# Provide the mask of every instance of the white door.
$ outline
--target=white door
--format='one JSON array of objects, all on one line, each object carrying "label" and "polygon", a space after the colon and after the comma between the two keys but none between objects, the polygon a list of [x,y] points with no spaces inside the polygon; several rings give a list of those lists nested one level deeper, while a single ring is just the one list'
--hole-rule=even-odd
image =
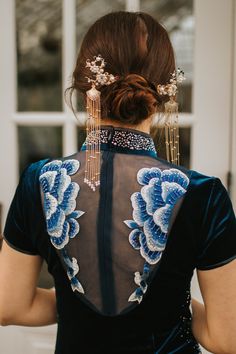
[{"label": "white door", "polygon": [[[227,176],[232,172],[232,195],[236,200],[236,98],[236,88],[232,86],[233,74],[236,82],[236,72],[232,65],[236,62],[236,52],[233,54],[233,22],[236,18],[235,0],[187,0],[183,1],[141,0],[120,0],[115,2],[88,0],[41,0],[31,1],[9,0],[0,2],[0,41],[1,45],[0,68],[0,164],[1,168],[0,181],[0,202],[3,208],[2,225],[18,179],[20,169],[31,160],[40,157],[48,157],[50,153],[56,156],[73,154],[78,148],[78,140],[81,133],[78,127],[84,120],[84,112],[78,112],[78,123],[62,100],[62,92],[68,85],[68,80],[75,63],[76,54],[81,38],[88,27],[96,18],[112,10],[146,11],[161,19],[170,31],[179,63],[185,71],[188,79],[183,89],[184,97],[182,103],[183,112],[179,115],[182,129],[184,162],[192,168],[204,173],[217,176],[227,185]],[[54,352],[56,325],[40,328],[12,327],[0,328],[0,352],[6,354],[34,354],[38,353],[47,354]],[[193,296],[200,297],[195,276],[192,284]],[[45,286],[51,283],[43,274],[41,283]]]}]

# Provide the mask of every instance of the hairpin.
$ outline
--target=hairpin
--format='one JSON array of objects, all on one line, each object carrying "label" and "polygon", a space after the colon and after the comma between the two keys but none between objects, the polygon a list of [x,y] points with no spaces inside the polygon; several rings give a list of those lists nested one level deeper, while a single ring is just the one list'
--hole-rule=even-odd
[{"label": "hairpin", "polygon": [[168,161],[179,165],[180,161],[179,140],[179,135],[178,112],[178,104],[176,101],[176,95],[178,91],[177,83],[182,83],[185,79],[183,70],[178,69],[171,74],[171,77],[168,83],[164,85],[157,85],[157,92],[161,95],[169,95],[169,100],[165,104],[165,124],[164,122],[165,130],[165,135],[166,155]]},{"label": "hairpin", "polygon": [[86,65],[95,76],[95,78],[87,77],[88,82],[92,84],[91,90],[86,91],[86,103],[87,117],[86,132],[87,136],[86,141],[86,158],[85,173],[84,182],[88,184],[94,192],[96,189],[96,187],[100,185],[100,138],[101,116],[101,105],[100,100],[101,92],[95,87],[101,85],[109,85],[115,81],[118,77],[103,71],[106,63],[100,54],[93,57],[93,60],[87,59],[86,61]]}]

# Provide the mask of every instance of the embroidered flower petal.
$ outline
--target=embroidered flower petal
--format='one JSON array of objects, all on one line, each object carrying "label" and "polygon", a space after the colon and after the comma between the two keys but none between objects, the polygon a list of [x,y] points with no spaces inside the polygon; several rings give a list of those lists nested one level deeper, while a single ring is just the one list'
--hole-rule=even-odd
[{"label": "embroidered flower petal", "polygon": [[176,169],[173,168],[169,169],[162,171],[162,175],[161,178],[162,182],[168,181],[169,182],[175,182],[177,183],[185,189],[186,189],[189,183],[189,178],[181,171],[177,169]]},{"label": "embroidered flower petal", "polygon": [[52,242],[57,249],[60,249],[64,247],[69,241],[69,224],[66,220],[63,224],[63,227],[58,230],[53,230],[55,231],[51,232],[51,236]]},{"label": "embroidered flower petal", "polygon": [[129,241],[131,245],[132,245],[134,249],[140,249],[140,243],[139,239],[140,237],[140,233],[141,233],[139,229],[135,229],[131,231],[129,235]]},{"label": "embroidered flower petal", "polygon": [[58,205],[56,198],[49,193],[47,192],[45,193],[44,204],[44,208],[46,211],[46,218],[47,220],[51,218],[52,215],[56,212]]},{"label": "embroidered flower petal", "polygon": [[49,192],[52,190],[55,180],[57,173],[56,171],[51,171],[49,172],[47,171],[41,175],[40,178],[40,182],[42,186],[43,191],[44,193]]},{"label": "embroidered flower petal", "polygon": [[163,182],[162,185],[162,196],[164,201],[168,204],[175,205],[178,199],[185,194],[186,190],[178,184],[174,182]]},{"label": "embroidered flower petal", "polygon": [[[159,224],[155,223],[153,218],[149,218],[149,219],[145,221],[143,230],[146,237],[146,242],[149,250],[154,251],[162,251],[165,249],[166,241],[166,235],[161,228],[161,221],[158,220]],[[155,215],[160,209],[156,209],[158,210],[153,214]]]},{"label": "embroidered flower petal", "polygon": [[78,160],[72,159],[68,159],[63,162],[61,167],[66,169],[68,175],[72,175],[76,173],[78,170],[80,166],[80,162]]},{"label": "embroidered flower petal", "polygon": [[66,169],[63,168],[58,172],[54,187],[54,192],[57,197],[59,205],[60,204],[61,204],[63,200],[64,194],[66,190],[69,186],[71,182],[71,178],[66,173]]},{"label": "embroidered flower petal", "polygon": [[136,223],[140,226],[143,226],[145,220],[149,217],[146,211],[146,203],[143,199],[141,195],[141,193],[137,192],[132,194],[131,199],[132,204],[133,208],[133,218]]},{"label": "embroidered flower petal", "polygon": [[174,207],[168,204],[166,206],[156,210],[156,211],[153,216],[153,221],[154,219],[155,224],[159,226],[162,232],[166,234],[168,231],[169,223],[171,215],[173,208]]},{"label": "embroidered flower petal", "polygon": [[143,258],[150,264],[155,264],[159,261],[160,257],[161,259],[162,251],[151,251],[148,246],[147,243],[147,239],[144,233],[141,233],[140,236],[140,242],[141,246],[140,248],[140,252]]},{"label": "embroidered flower petal", "polygon": [[49,235],[56,236],[60,236],[62,232],[63,225],[65,221],[65,215],[63,211],[62,211],[58,206],[56,210],[47,221],[47,230],[49,234]]},{"label": "embroidered flower petal", "polygon": [[58,250],[62,249],[67,245],[69,241],[69,237],[64,235],[60,236],[62,237],[53,237],[55,236],[50,237],[51,242],[55,248],[59,249]]},{"label": "embroidered flower petal", "polygon": [[49,162],[44,165],[41,170],[41,175],[46,172],[49,171],[58,171],[60,168],[62,163],[63,162],[59,160],[56,160]]},{"label": "embroidered flower petal", "polygon": [[76,219],[71,218],[69,220],[68,218],[69,227],[70,225],[69,232],[69,237],[72,238],[73,238],[79,233],[80,227],[79,223],[75,220]]},{"label": "embroidered flower petal", "polygon": [[143,168],[138,171],[137,176],[137,181],[142,185],[147,185],[151,179],[157,177],[155,178],[160,178],[161,174],[161,170],[159,168],[155,167],[151,168]]},{"label": "embroidered flower petal", "polygon": [[165,202],[163,201],[162,194],[162,189],[159,178],[152,178],[149,183],[148,185],[144,186],[141,190],[141,195],[144,200],[146,203],[146,210],[149,215],[153,215],[153,214],[158,207],[165,205]]},{"label": "embroidered flower petal", "polygon": [[67,189],[65,190],[63,198],[61,205],[61,207],[64,211],[66,215],[69,215],[76,207],[76,200],[75,200],[78,194],[79,190],[80,189],[78,184],[74,182],[71,182]]}]

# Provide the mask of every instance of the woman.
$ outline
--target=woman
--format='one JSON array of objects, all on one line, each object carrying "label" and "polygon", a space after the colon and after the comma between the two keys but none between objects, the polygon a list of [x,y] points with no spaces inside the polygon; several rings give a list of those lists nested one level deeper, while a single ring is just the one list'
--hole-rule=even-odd
[{"label": "woman", "polygon": [[[157,92],[157,86],[168,82],[170,75],[175,69],[173,49],[165,29],[149,15],[144,13],[114,12],[102,17],[93,24],[84,38],[73,75],[72,88],[85,96],[90,87],[88,62],[99,54],[105,59],[107,72],[115,78],[109,85],[101,85],[101,147],[100,185],[93,189],[84,181],[87,159],[86,148],[91,142],[89,133],[81,149],[73,155],[52,160],[44,159],[30,165],[23,172],[9,211],[4,231],[4,239],[0,260],[0,317],[2,325],[14,325],[37,326],[58,323],[58,330],[55,354],[88,353],[125,353],[129,354],[170,353],[200,353],[199,343],[212,353],[236,353],[236,223],[232,205],[227,192],[218,178],[203,175],[160,159],[150,135],[150,127],[155,113],[163,110],[164,98]],[[47,261],[49,271],[54,278],[56,291],[36,288],[37,281],[43,259]],[[191,298],[190,283],[195,267],[204,301],[204,305]]]}]

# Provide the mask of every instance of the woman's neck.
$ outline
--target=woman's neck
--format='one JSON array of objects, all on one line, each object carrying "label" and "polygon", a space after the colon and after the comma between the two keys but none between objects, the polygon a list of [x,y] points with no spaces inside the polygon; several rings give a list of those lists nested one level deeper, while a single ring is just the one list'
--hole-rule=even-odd
[{"label": "woman's neck", "polygon": [[118,127],[127,128],[139,130],[146,133],[150,134],[151,117],[148,118],[137,125],[133,125],[125,124],[121,122],[110,119],[109,118],[101,119],[101,125],[111,125],[115,127]]}]

